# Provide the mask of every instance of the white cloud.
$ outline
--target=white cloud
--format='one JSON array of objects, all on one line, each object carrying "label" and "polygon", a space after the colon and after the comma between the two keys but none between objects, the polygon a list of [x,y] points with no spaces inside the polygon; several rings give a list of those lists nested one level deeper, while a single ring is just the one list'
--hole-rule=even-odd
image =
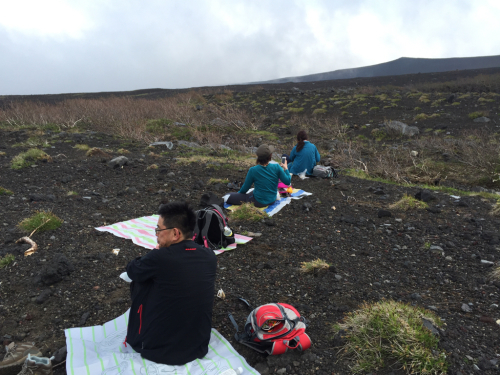
[{"label": "white cloud", "polygon": [[62,0],[0,0],[0,25],[9,31],[37,37],[62,37],[81,38],[86,30],[92,27],[92,22],[85,10],[73,3]]},{"label": "white cloud", "polygon": [[0,94],[18,94],[129,90],[154,87],[172,88],[249,82],[316,73],[376,64],[402,57],[458,57],[499,54],[500,36],[500,3],[496,0],[462,0],[439,2],[432,0],[399,1],[393,0],[272,0],[201,0],[179,1],[149,0],[31,0],[0,0],[0,53],[8,58],[0,59]]}]

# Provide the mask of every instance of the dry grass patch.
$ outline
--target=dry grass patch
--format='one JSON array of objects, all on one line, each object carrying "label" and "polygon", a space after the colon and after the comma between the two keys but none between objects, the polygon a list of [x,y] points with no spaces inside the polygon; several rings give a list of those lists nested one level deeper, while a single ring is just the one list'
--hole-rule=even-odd
[{"label": "dry grass patch", "polygon": [[131,153],[130,152],[129,150],[122,148],[121,148],[117,150],[117,153],[122,155],[127,154]]},{"label": "dry grass patch", "polygon": [[48,161],[52,161],[51,157],[43,151],[39,149],[34,148],[26,151],[17,155],[12,159],[11,166],[12,169],[19,169],[31,166],[38,160],[46,159]]},{"label": "dry grass patch", "polygon": [[301,265],[301,272],[308,273],[314,273],[314,274],[328,269],[331,266],[326,262],[318,258],[318,259],[308,262],[302,262]]},{"label": "dry grass patch", "polygon": [[208,180],[208,184],[217,184],[219,183],[226,184],[230,182],[228,179],[215,178],[211,178]]},{"label": "dry grass patch", "polygon": [[351,368],[352,373],[372,372],[388,366],[396,366],[410,374],[418,373],[437,374],[445,374],[447,370],[446,353],[438,348],[439,338],[423,325],[423,319],[438,327],[442,325],[441,320],[433,313],[424,309],[393,301],[382,301],[377,303],[363,304],[359,310],[347,314],[342,323],[334,324],[335,331],[345,331],[345,342],[340,350],[341,354],[355,362]]},{"label": "dry grass patch", "polygon": [[498,201],[494,206],[491,212],[489,213],[493,216],[500,217],[500,204]]},{"label": "dry grass patch", "polygon": [[37,230],[41,232],[49,230],[54,230],[60,227],[63,221],[63,220],[59,218],[50,211],[38,211],[32,216],[21,221],[18,225],[20,228],[28,232],[32,232]]},{"label": "dry grass patch", "polygon": [[90,150],[90,146],[86,144],[78,144],[73,147],[75,148],[83,151],[87,151]]},{"label": "dry grass patch", "polygon": [[490,274],[490,279],[493,280],[500,281],[500,266],[497,266]]},{"label": "dry grass patch", "polygon": [[149,165],[146,169],[147,170],[155,170],[159,168],[157,164],[153,164]]},{"label": "dry grass patch", "polygon": [[96,147],[93,147],[86,152],[86,156],[89,157],[99,157],[108,158],[112,156],[110,155],[101,149]]},{"label": "dry grass patch", "polygon": [[428,208],[428,204],[413,197],[409,195],[405,194],[400,200],[389,206],[392,209],[398,209],[406,211],[412,209],[424,209]]},{"label": "dry grass patch", "polygon": [[230,212],[229,216],[232,220],[243,221],[259,221],[268,217],[267,213],[257,208],[251,203],[244,203],[244,204],[237,206]]}]

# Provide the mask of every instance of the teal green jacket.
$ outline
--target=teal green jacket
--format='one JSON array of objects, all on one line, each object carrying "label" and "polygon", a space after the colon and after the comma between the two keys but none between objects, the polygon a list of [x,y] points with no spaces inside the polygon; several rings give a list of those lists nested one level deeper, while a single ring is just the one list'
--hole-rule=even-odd
[{"label": "teal green jacket", "polygon": [[262,204],[271,204],[276,200],[278,189],[277,190],[278,180],[289,186],[291,182],[291,177],[288,170],[284,171],[280,165],[275,163],[271,163],[264,167],[260,164],[250,168],[245,179],[245,181],[239,192],[245,194],[254,183],[254,189],[253,194],[255,199]]}]

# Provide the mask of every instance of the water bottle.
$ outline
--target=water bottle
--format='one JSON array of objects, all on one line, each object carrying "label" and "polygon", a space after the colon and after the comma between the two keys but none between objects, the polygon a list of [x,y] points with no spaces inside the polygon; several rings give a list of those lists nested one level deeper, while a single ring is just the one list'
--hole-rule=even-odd
[{"label": "water bottle", "polygon": [[236,368],[238,369],[230,369],[226,370],[219,375],[238,375],[243,373],[243,369],[240,367]]},{"label": "water bottle", "polygon": [[232,234],[233,234],[231,229],[227,226],[225,226],[224,229],[224,235],[227,237],[232,236]]}]

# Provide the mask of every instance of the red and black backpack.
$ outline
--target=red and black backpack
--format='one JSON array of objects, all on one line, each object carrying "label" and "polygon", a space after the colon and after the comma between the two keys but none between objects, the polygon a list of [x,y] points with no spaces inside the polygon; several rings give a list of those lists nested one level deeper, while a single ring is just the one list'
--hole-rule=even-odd
[{"label": "red and black backpack", "polygon": [[266,353],[272,355],[278,355],[294,349],[301,351],[307,350],[311,345],[311,341],[309,337],[305,332],[307,322],[305,318],[300,316],[299,312],[292,306],[284,303],[270,303],[259,307],[253,310],[248,317],[243,332],[239,332],[239,327],[230,313],[229,317],[236,330],[235,339],[242,344],[247,346],[261,353]]},{"label": "red and black backpack", "polygon": [[207,248],[214,250],[225,248],[231,244],[235,243],[235,239],[231,229],[227,226],[227,219],[222,210],[221,207],[215,204],[210,204],[204,208],[196,212],[196,222],[194,232],[193,241]]}]

